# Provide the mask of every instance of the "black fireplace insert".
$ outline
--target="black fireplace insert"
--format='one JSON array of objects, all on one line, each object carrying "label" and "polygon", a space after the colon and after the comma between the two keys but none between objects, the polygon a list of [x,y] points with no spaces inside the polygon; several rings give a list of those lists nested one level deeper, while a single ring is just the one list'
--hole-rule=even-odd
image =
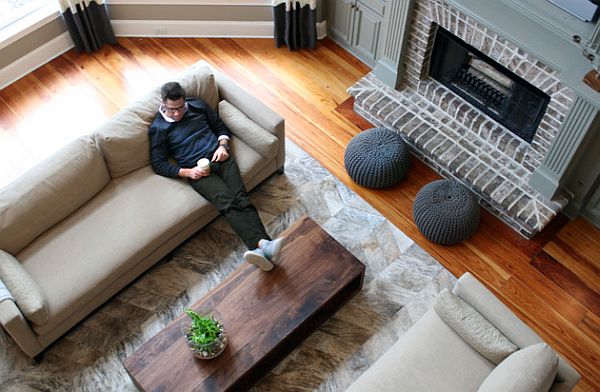
[{"label": "black fireplace insert", "polygon": [[432,52],[429,73],[432,77],[443,84],[527,142],[531,143],[538,125],[546,110],[550,97],[524,79],[513,73],[486,55],[438,25]]}]

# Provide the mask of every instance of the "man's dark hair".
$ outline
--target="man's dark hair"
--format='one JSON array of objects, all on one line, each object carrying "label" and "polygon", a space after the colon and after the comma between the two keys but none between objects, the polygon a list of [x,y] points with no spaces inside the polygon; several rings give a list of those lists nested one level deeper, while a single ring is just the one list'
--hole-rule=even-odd
[{"label": "man's dark hair", "polygon": [[177,82],[166,82],[161,88],[161,95],[163,103],[168,99],[174,101],[178,100],[181,98],[186,98],[186,93],[182,86]]}]

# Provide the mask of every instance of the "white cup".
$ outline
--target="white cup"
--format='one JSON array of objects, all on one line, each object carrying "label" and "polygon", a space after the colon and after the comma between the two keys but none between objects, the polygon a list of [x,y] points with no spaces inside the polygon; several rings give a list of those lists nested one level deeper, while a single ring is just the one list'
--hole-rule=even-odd
[{"label": "white cup", "polygon": [[197,165],[200,168],[206,170],[210,169],[210,163],[209,159],[205,158],[200,158],[202,159],[198,160]]}]

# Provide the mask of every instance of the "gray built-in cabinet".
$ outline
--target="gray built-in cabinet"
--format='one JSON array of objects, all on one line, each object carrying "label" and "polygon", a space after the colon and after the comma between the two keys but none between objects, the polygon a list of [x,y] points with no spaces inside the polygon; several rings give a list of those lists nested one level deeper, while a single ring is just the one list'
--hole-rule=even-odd
[{"label": "gray built-in cabinet", "polygon": [[382,0],[328,0],[327,15],[328,13],[328,35],[335,41],[368,65],[374,67],[378,58],[378,46],[386,2]]}]

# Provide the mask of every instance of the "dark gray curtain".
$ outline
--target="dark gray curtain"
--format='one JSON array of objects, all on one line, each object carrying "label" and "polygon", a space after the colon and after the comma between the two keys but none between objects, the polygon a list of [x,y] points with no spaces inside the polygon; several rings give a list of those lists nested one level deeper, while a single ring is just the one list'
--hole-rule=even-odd
[{"label": "dark gray curtain", "polygon": [[116,39],[109,20],[106,6],[103,0],[59,0],[63,17],[66,23],[69,32],[74,42],[77,51],[90,53],[97,50],[105,43],[112,44],[116,44]]},{"label": "dark gray curtain", "polygon": [[286,0],[282,1],[274,0],[273,3],[274,28],[274,35],[276,46],[287,45],[289,50],[308,49],[315,49],[317,42],[316,19],[316,0],[300,0],[302,1]]}]

